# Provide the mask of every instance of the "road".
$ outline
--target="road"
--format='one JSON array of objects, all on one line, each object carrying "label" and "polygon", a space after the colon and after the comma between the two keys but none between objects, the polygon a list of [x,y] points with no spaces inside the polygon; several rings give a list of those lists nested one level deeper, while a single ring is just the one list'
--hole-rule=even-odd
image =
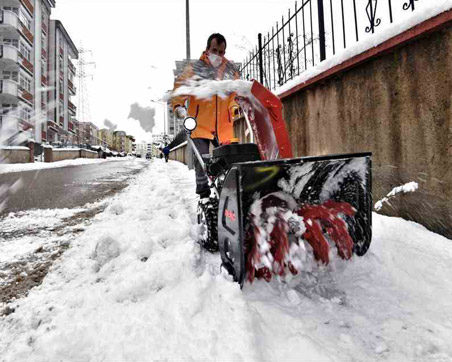
[{"label": "road", "polygon": [[[2,304],[27,294],[30,289],[40,284],[54,262],[65,252],[72,242],[92,221],[93,217],[104,210],[109,202],[102,202],[107,196],[111,196],[125,188],[129,183],[131,178],[149,165],[150,161],[129,159],[122,161],[112,161],[94,164],[4,174],[0,174],[0,195],[4,186],[10,186],[20,179],[23,185],[15,194],[8,192],[6,199],[6,207],[0,214],[0,316],[8,313],[8,309],[3,309]],[[0,197],[0,205],[4,200]]]},{"label": "road", "polygon": [[0,214],[3,215],[8,213],[33,209],[73,208],[97,201],[121,190],[127,186],[129,178],[142,170],[149,162],[138,160],[124,160],[85,165],[13,173],[5,174],[0,174],[0,185],[11,185],[21,178],[22,186],[18,192],[9,195],[6,207]]}]

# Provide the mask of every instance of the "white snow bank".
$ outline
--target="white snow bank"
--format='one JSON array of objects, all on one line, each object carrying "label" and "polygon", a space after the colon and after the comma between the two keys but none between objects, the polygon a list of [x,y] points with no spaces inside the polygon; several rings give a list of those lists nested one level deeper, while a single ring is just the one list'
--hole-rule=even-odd
[{"label": "white snow bank", "polygon": [[[77,213],[86,210],[83,208],[75,208],[73,209],[35,210],[23,212],[12,213],[0,219],[0,230],[3,235],[8,234],[24,234],[24,237],[4,240],[0,237],[0,263],[12,262],[37,249],[43,244],[41,243],[36,243],[36,239],[35,232],[40,229],[45,229],[50,230],[61,224],[62,220],[70,217]],[[48,236],[40,238],[45,242],[48,242]]]},{"label": "white snow bank", "polygon": [[274,280],[270,283],[258,281],[242,290],[219,270],[220,256],[201,252],[191,236],[196,217],[194,173],[180,163],[155,160],[128,188],[114,198],[110,205],[74,243],[40,286],[32,290],[28,297],[13,303],[14,313],[0,320],[0,355],[4,361],[30,360],[99,361],[191,360],[228,361],[446,361],[452,359],[452,279],[452,242],[427,230],[418,224],[374,214],[373,244],[366,256],[347,262],[337,260],[314,273],[300,275],[283,283]]},{"label": "white snow bank", "polygon": [[108,162],[119,161],[123,161],[131,158],[129,157],[123,157],[125,158],[105,159],[94,159],[80,158],[72,160],[66,160],[53,162],[49,163],[39,162],[32,163],[12,164],[0,164],[0,174],[37,170],[65,167],[72,166],[76,166],[101,163]]},{"label": "white snow bank", "polygon": [[27,150],[29,151],[30,149],[28,147],[22,146],[0,146],[0,150]]},{"label": "white snow bank", "polygon": [[306,70],[301,74],[275,90],[275,94],[280,95],[296,86],[304,83],[318,75],[340,64],[353,57],[363,53],[368,50],[379,45],[384,42],[425,21],[451,9],[452,9],[452,0],[431,0],[429,1],[420,1],[416,3],[416,11],[412,12],[400,21],[393,23],[384,28],[379,28],[377,32],[366,38],[345,49],[341,52],[322,62],[316,66]]}]

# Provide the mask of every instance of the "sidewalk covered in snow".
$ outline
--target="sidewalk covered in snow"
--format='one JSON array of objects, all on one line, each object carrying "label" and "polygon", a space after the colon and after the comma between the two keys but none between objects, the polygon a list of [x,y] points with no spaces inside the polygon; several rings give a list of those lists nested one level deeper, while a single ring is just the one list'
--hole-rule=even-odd
[{"label": "sidewalk covered in snow", "polygon": [[205,253],[195,242],[196,202],[194,173],[178,162],[154,160],[150,167],[135,178],[129,187],[109,201],[109,205],[78,238],[73,241],[70,248],[52,268],[40,287],[33,288],[27,297],[9,304],[14,313],[0,318],[0,360],[129,361],[173,360],[246,361],[371,361],[375,360],[402,361],[446,361],[452,359],[452,280],[452,243],[417,224],[374,214],[373,242],[367,255],[348,262],[338,260],[309,274],[303,274],[286,281],[256,281],[242,290],[220,271],[220,255]]}]

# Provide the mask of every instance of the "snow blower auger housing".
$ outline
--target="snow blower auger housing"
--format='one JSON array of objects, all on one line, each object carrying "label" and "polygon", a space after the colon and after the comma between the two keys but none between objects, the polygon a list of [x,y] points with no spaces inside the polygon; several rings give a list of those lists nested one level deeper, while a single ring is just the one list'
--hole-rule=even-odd
[{"label": "snow blower auger housing", "polygon": [[210,158],[203,158],[189,137],[190,144],[206,172],[217,197],[210,204],[219,209],[206,229],[213,234],[209,240],[216,240],[220,252],[223,266],[242,287],[246,279],[251,282],[256,278],[263,278],[269,281],[273,275],[296,274],[304,270],[304,264],[309,256],[318,263],[327,264],[335,251],[342,259],[349,259],[355,254],[362,257],[368,249],[371,241],[371,216],[372,208],[371,185],[371,153],[365,153],[294,158],[282,114],[282,103],[278,98],[260,84],[254,80],[249,97],[236,97],[255,136],[255,144],[234,144],[217,147]]}]

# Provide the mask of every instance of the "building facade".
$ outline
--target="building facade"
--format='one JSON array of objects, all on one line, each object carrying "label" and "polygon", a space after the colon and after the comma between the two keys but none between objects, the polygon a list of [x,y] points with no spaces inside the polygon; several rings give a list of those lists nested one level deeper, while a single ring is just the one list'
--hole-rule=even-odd
[{"label": "building facade", "polygon": [[74,80],[76,73],[73,60],[78,58],[78,51],[61,22],[57,20],[50,20],[50,30],[49,45],[50,53],[49,72],[51,88],[48,93],[48,98],[49,102],[52,106],[49,110],[48,115],[46,140],[49,142],[55,142],[60,141],[65,143],[74,144],[78,143],[76,126],[76,108],[72,101],[72,97],[76,96],[76,90],[74,84]]},{"label": "building facade", "polygon": [[[78,143],[77,121],[75,119],[75,107],[70,100],[75,94],[74,80],[75,68],[70,59],[77,59],[78,52],[60,21],[50,20],[51,9],[55,7],[55,0],[0,0],[0,126],[3,130],[8,129],[12,139],[15,134],[21,134],[34,139],[39,143],[62,141],[68,143]],[[8,143],[4,138],[1,142]]]},{"label": "building facade", "polygon": [[98,137],[101,143],[101,146],[111,149],[113,149],[113,132],[108,129],[104,128],[102,129],[100,129],[98,133]]},{"label": "building facade", "polygon": [[123,131],[116,131],[114,132],[113,133],[113,150],[114,150],[118,152],[125,152],[126,146],[126,133]]},{"label": "building facade", "polygon": [[91,122],[79,122],[80,138],[80,143],[86,145],[94,146],[98,146],[102,145],[102,143],[100,139],[98,134],[99,130],[98,127]]}]

